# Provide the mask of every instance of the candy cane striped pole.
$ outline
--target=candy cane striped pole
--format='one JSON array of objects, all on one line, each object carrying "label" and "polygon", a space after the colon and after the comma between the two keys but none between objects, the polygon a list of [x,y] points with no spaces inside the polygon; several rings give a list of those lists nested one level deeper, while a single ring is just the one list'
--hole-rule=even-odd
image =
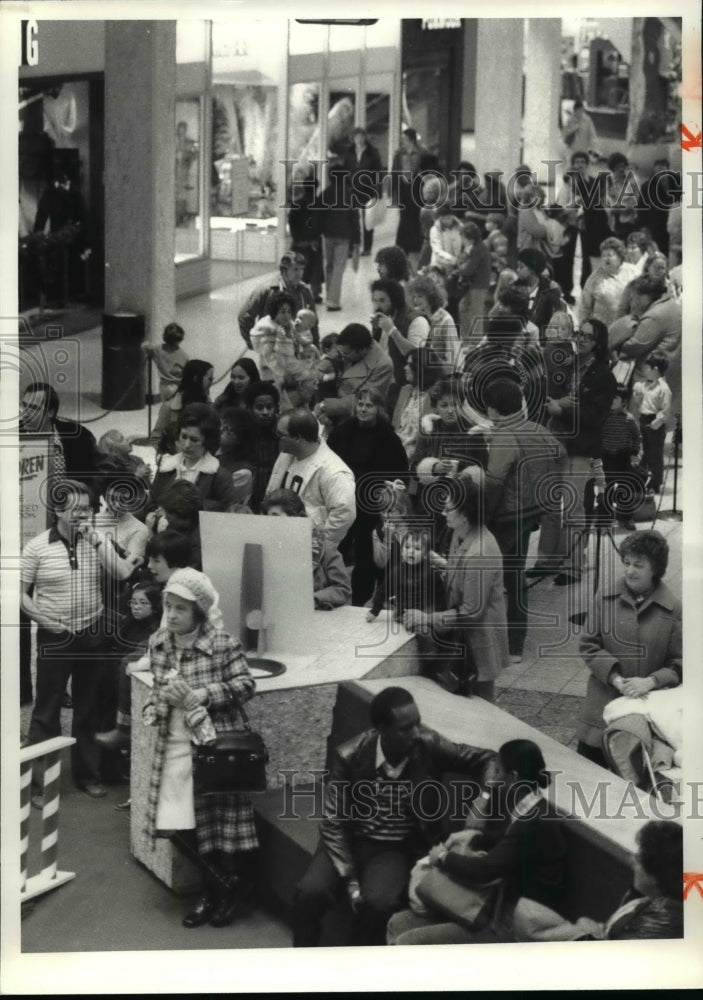
[{"label": "candy cane striped pole", "polygon": [[20,766],[20,846],[21,868],[21,889],[24,893],[27,880],[27,858],[29,843],[29,827],[32,769],[31,762],[23,762]]},{"label": "candy cane striped pole", "polygon": [[[61,751],[75,743],[74,738],[58,737],[47,741],[24,748],[20,753],[21,895],[23,901],[57,887],[75,877],[75,873],[60,871],[58,867],[58,832],[60,792]],[[38,874],[28,877],[28,854],[32,832],[30,820],[31,781],[34,761],[45,760],[43,787],[43,803],[41,817],[41,869]]]}]

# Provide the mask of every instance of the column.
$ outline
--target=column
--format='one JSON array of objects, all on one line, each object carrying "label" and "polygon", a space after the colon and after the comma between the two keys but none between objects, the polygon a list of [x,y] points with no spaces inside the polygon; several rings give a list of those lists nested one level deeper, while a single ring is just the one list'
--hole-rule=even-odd
[{"label": "column", "polygon": [[164,326],[175,318],[174,215],[175,183],[174,167],[175,151],[174,106],[176,87],[175,43],[176,21],[107,21],[106,26],[105,63],[105,266],[106,270],[105,301],[106,312],[126,311],[146,314],[147,339],[158,339]]},{"label": "column", "polygon": [[521,107],[524,19],[479,19],[476,68],[475,166],[480,173],[491,171],[504,171],[506,180],[520,162]]},{"label": "column", "polygon": [[[558,125],[561,90],[561,18],[532,18],[527,21],[525,83],[525,105],[523,129],[524,141],[523,159],[536,174],[539,183],[546,184],[550,179],[549,169],[543,161],[562,158]],[[554,172],[552,167],[551,183],[555,183]]]}]

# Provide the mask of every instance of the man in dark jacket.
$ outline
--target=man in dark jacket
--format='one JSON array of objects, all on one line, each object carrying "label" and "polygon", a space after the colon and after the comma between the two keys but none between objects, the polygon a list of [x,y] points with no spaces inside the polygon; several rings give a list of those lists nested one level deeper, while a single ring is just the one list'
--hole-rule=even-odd
[{"label": "man in dark jacket", "polygon": [[352,257],[355,270],[358,266],[360,235],[360,215],[358,207],[353,207],[354,203],[349,175],[345,164],[340,160],[333,160],[329,167],[329,183],[322,193],[319,203],[325,258],[325,297],[328,311],[339,311],[341,307],[341,296],[343,276],[348,258]]},{"label": "man in dark jacket", "polygon": [[54,447],[53,466],[54,474],[64,474],[69,478],[92,484],[96,465],[96,443],[93,433],[75,421],[58,418],[59,398],[54,388],[45,382],[32,382],[23,391],[20,418],[20,434],[43,433],[51,435]]},{"label": "man in dark jacket", "polygon": [[515,284],[519,287],[525,287],[529,294],[529,306],[528,319],[540,329],[540,343],[544,343],[544,331],[554,312],[566,305],[562,301],[562,292],[560,286],[544,273],[547,266],[547,259],[541,251],[531,248],[521,250],[517,257],[517,268],[518,280]]},{"label": "man in dark jacket", "polygon": [[[388,687],[375,696],[370,706],[370,721],[374,727],[337,748],[325,790],[324,815],[320,829],[320,843],[309,868],[296,889],[293,920],[295,947],[319,946],[323,917],[336,901],[347,898],[354,915],[353,944],[376,945],[385,943],[385,926],[391,914],[403,906],[412,865],[439,836],[422,817],[437,811],[437,786],[446,771],[462,773],[481,783],[491,774],[496,755],[491,751],[452,743],[421,724],[419,711],[410,693],[401,687]],[[428,790],[434,805],[423,808],[420,786]],[[349,944],[348,936],[327,944]]]},{"label": "man in dark jacket", "polygon": [[[315,312],[315,300],[312,290],[302,281],[307,259],[300,253],[291,250],[284,253],[280,261],[280,280],[276,283],[263,285],[254,290],[240,312],[238,319],[240,333],[248,348],[252,348],[250,332],[257,320],[268,313],[270,298],[275,291],[286,291],[293,297],[297,313],[301,308],[307,308]],[[318,327],[317,323],[311,330],[315,344],[319,343]]]},{"label": "man in dark jacket", "polygon": [[[380,189],[382,164],[380,154],[377,148],[369,142],[366,132],[362,127],[356,127],[352,134],[353,145],[347,153],[344,160],[345,166],[349,173],[353,199],[352,203],[353,207],[361,209],[363,215],[363,208],[379,195]],[[373,242],[373,229],[367,229],[363,226],[363,245],[362,256],[370,256]]]}]

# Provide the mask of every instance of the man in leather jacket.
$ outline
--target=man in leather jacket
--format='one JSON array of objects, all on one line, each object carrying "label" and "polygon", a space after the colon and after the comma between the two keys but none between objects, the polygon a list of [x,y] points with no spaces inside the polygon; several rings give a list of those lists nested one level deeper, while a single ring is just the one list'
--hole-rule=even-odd
[{"label": "man in leather jacket", "polygon": [[[317,852],[296,890],[293,913],[294,947],[319,946],[324,918],[335,904],[341,904],[347,920],[344,928],[328,920],[324,944],[384,945],[385,927],[390,915],[404,905],[411,867],[441,835],[437,815],[448,796],[439,786],[445,772],[460,773],[482,784],[494,767],[495,755],[492,751],[453,743],[421,724],[419,709],[407,689],[389,686],[376,695],[369,708],[373,728],[337,747],[325,788],[324,813]],[[354,915],[352,931],[348,928],[349,903]]]}]

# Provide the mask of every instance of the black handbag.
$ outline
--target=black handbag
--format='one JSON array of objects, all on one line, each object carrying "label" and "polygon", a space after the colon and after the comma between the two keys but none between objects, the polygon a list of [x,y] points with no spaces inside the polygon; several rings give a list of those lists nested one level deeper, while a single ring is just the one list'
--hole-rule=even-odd
[{"label": "black handbag", "polygon": [[207,795],[265,791],[267,787],[266,771],[269,755],[261,734],[252,730],[243,705],[236,704],[244,723],[244,729],[218,733],[216,744],[201,746],[194,746],[192,755],[194,790],[196,795]]}]

